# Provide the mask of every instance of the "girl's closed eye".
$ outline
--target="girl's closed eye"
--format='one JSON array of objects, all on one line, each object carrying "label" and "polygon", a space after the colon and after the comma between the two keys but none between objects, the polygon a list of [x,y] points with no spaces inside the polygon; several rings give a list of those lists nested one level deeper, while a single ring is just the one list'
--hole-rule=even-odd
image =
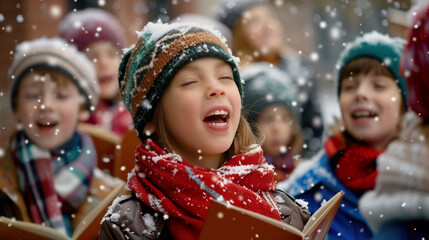
[{"label": "girl's closed eye", "polygon": [[187,78],[189,79],[185,79],[182,81],[181,82],[180,86],[186,87],[187,86],[191,86],[199,82],[198,81],[196,78]]},{"label": "girl's closed eye", "polygon": [[225,75],[221,75],[220,78],[220,79],[225,80],[232,80],[233,82],[234,79],[232,75],[230,74],[223,74]]}]

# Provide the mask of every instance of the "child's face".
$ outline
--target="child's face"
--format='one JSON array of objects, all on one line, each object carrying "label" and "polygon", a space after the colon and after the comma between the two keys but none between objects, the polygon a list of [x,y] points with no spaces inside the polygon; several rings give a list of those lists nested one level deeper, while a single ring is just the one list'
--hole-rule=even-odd
[{"label": "child's face", "polygon": [[96,70],[98,81],[100,88],[100,98],[103,100],[112,100],[116,99],[119,93],[118,78],[118,68],[120,64],[121,60],[121,54],[117,47],[116,47],[111,43],[107,41],[100,41],[89,45],[89,51],[86,52],[86,54],[93,63]]},{"label": "child's face", "polygon": [[392,78],[380,75],[375,75],[371,73],[367,75],[362,74],[349,78],[343,79],[341,83],[340,102],[340,106],[343,120],[345,125],[345,129],[356,139],[367,143],[380,150],[385,149],[390,141],[395,138],[398,132],[402,115],[401,110],[402,102],[399,88]]},{"label": "child's face", "polygon": [[262,132],[265,136],[265,139],[262,146],[264,153],[273,156],[279,156],[285,152],[290,143],[292,137],[293,131],[294,122],[293,117],[288,109],[281,105],[274,105],[266,108],[260,113],[257,122]]},{"label": "child's face", "polygon": [[277,53],[280,49],[283,41],[282,30],[281,25],[279,21],[267,7],[263,6],[256,6],[249,9],[243,13],[242,20],[243,32],[241,33],[248,37],[249,43],[252,48],[258,52],[263,55],[269,55]]},{"label": "child's face", "polygon": [[225,151],[230,148],[238,127],[241,112],[241,99],[238,88],[234,81],[231,66],[224,61],[214,58],[202,58],[189,63],[180,69],[163,95],[161,101],[161,106],[163,110],[166,131],[171,139],[174,150],[184,158],[190,162],[200,166],[204,166],[204,162],[210,162],[213,158],[219,161]]},{"label": "child's face", "polygon": [[50,74],[39,75],[32,72],[22,78],[19,89],[17,99],[18,104],[15,112],[15,116],[22,124],[24,130],[30,139],[40,147],[47,150],[51,150],[59,147],[65,143],[71,138],[75,131],[80,118],[83,118],[85,114],[81,107],[84,100],[75,84],[65,76],[58,73],[54,75],[63,77],[62,81],[52,79]]}]

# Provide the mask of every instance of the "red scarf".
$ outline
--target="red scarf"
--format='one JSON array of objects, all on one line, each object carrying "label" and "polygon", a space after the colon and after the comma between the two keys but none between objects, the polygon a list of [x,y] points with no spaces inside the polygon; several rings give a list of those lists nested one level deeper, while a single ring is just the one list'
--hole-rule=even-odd
[{"label": "red scarf", "polygon": [[376,164],[376,158],[383,152],[377,150],[372,147],[360,144],[351,144],[348,147],[341,133],[332,137],[325,143],[325,147],[327,154],[330,159],[334,158],[338,159],[334,168],[336,174],[343,184],[352,190],[369,190],[375,188],[375,180],[377,175]]},{"label": "red scarf", "polygon": [[179,155],[167,152],[158,146],[151,140],[147,140],[144,144],[137,148],[137,156],[136,165],[130,176],[128,184],[130,189],[140,200],[160,213],[164,214],[164,218],[168,218],[168,225],[170,233],[177,239],[197,239],[208,211],[210,200],[214,198],[227,201],[232,204],[264,215],[281,221],[281,217],[271,192],[275,187],[273,170],[269,169],[260,147],[248,153],[234,156],[220,168],[216,170],[194,166],[183,160]]}]

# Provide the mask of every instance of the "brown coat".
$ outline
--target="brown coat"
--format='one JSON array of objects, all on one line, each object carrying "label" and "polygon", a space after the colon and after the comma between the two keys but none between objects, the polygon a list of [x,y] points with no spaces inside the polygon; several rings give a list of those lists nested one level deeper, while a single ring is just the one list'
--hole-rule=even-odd
[{"label": "brown coat", "polygon": [[[128,196],[124,196],[112,206],[110,210],[105,216],[101,226],[99,238],[100,240],[109,239],[125,239],[130,240],[134,239],[151,240],[156,239],[160,240],[167,239],[172,239],[162,215],[147,206],[134,196],[130,195]],[[282,191],[277,190],[273,192],[276,200],[280,199],[277,203],[282,217],[282,221],[302,230],[305,224],[311,215],[307,210],[302,208],[298,203],[296,203],[294,198]]]}]

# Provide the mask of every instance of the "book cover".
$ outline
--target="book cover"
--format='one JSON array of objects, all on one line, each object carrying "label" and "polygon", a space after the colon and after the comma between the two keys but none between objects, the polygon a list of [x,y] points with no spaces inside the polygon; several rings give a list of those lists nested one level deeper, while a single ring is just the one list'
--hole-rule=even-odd
[{"label": "book cover", "polygon": [[304,239],[319,240],[324,240],[327,233],[338,209],[340,205],[344,192],[340,191],[314,213],[301,231],[290,225],[262,215],[257,213],[215,200],[212,200],[207,217],[199,237],[200,240],[214,240],[221,239],[226,240],[255,239],[266,239],[275,240],[279,239],[298,240]]}]

